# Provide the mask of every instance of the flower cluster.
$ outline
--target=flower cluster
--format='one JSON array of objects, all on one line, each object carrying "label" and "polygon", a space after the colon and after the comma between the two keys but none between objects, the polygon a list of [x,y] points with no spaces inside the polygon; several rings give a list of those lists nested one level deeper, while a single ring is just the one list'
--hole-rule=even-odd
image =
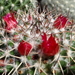
[{"label": "flower cluster", "polygon": [[[46,33],[43,33],[42,38],[41,48],[41,52],[44,52],[42,53],[48,56],[53,56],[59,52],[59,46],[56,40],[55,39],[55,38],[51,33],[49,38],[48,39]],[[3,19],[6,23],[6,25],[5,29],[10,30],[16,28],[18,23],[16,20],[16,18],[15,18],[13,13],[10,13],[6,14],[3,18]],[[22,55],[28,55],[32,49],[32,45],[30,43],[23,41],[22,40],[18,46],[18,52]],[[53,24],[54,27],[58,29],[59,29],[63,28],[67,26],[68,18],[62,15],[59,15],[55,20]],[[28,20],[29,21],[33,21],[32,17],[29,13]]]},{"label": "flower cluster", "polygon": [[[56,18],[49,14],[50,13],[44,14],[46,13],[40,13],[40,14],[37,12],[36,11],[32,13],[32,12],[30,13],[31,10],[29,10],[29,13],[23,12],[23,14],[18,11],[17,13],[16,11],[16,14],[12,13],[9,13],[2,17],[4,21],[2,21],[5,27],[3,29],[3,25],[2,28],[0,28],[4,30],[0,30],[2,33],[0,38],[1,38],[0,44],[4,46],[6,48],[0,47],[0,53],[1,51],[0,63],[0,67],[4,67],[4,68],[8,69],[7,66],[11,65],[11,71],[7,74],[9,75],[13,73],[13,75],[17,72],[19,72],[18,74],[25,69],[30,68],[31,71],[35,71],[32,68],[33,67],[37,68],[42,71],[40,74],[43,72],[44,73],[47,75],[46,72],[45,67],[48,71],[48,68],[46,68],[46,67],[49,63],[50,65],[53,64],[52,66],[49,66],[49,68],[51,68],[54,74],[54,69],[55,69],[57,64],[61,67],[59,61],[55,66],[55,63],[52,63],[61,60],[62,60],[61,52],[64,50],[62,50],[63,48],[66,49],[68,45],[69,47],[69,42],[73,37],[70,39],[71,38],[67,36],[60,30],[64,29],[65,30],[64,32],[66,33],[67,28],[70,27],[72,22],[69,21],[68,17],[65,16],[61,14],[56,17]],[[72,51],[69,50],[67,55],[71,57]],[[36,70],[34,73],[33,75],[35,75]],[[59,55],[60,53],[60,57],[59,59]],[[18,13],[17,17],[16,15]],[[70,56],[69,54],[70,52]],[[46,64],[47,62],[48,64]],[[44,68],[44,72],[43,70]],[[22,73],[24,73],[23,71]],[[37,74],[39,75],[39,73]]]}]

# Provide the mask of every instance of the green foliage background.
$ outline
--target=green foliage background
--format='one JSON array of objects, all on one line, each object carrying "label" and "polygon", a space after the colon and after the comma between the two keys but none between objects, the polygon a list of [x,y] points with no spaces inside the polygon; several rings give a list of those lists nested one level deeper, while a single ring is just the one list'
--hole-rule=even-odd
[{"label": "green foliage background", "polygon": [[7,13],[11,11],[16,11],[20,9],[21,10],[26,10],[27,11],[29,7],[32,7],[32,4],[30,0],[0,0],[0,17],[1,17]]}]

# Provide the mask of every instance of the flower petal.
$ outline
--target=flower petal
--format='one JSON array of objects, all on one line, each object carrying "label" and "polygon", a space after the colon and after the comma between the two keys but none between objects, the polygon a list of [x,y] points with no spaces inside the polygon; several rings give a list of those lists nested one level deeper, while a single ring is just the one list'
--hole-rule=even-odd
[{"label": "flower petal", "polygon": [[48,43],[52,45],[55,45],[56,43],[55,39],[52,35],[52,33],[48,40]]}]

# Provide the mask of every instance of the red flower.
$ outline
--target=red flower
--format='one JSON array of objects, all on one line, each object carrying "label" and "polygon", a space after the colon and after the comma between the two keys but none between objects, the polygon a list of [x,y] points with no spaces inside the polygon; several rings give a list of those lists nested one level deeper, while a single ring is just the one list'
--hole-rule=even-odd
[{"label": "red flower", "polygon": [[32,21],[32,17],[29,13],[28,18],[29,19],[27,20]]},{"label": "red flower", "polygon": [[32,45],[30,43],[24,41],[20,42],[20,43],[18,47],[18,52],[22,55],[28,55],[31,50],[32,50]]},{"label": "red flower", "polygon": [[19,35],[14,35],[13,37],[13,41],[18,41],[20,37]]},{"label": "red flower", "polygon": [[53,25],[54,27],[59,29],[64,28],[68,20],[67,18],[61,15],[60,14],[56,20],[55,20]]},{"label": "red flower", "polygon": [[5,66],[4,61],[5,60],[0,60],[0,66]]},{"label": "red flower", "polygon": [[48,56],[54,56],[57,52],[58,54],[59,48],[59,46],[55,39],[52,35],[52,33],[48,40],[47,41],[47,36],[45,32],[42,36],[42,41],[43,39],[42,46],[43,47],[41,47],[44,54]]},{"label": "red flower", "polygon": [[29,23],[32,23],[33,19],[32,14],[31,16],[29,13],[28,18]]},{"label": "red flower", "polygon": [[3,19],[6,23],[6,27],[5,28],[6,30],[10,30],[17,27],[17,23],[18,24],[15,18],[13,13],[10,13],[6,14],[3,18]]}]

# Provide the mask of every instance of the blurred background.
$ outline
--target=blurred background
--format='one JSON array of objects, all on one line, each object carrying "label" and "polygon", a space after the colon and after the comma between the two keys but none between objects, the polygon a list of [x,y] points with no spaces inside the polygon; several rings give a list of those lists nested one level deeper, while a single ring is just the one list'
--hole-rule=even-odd
[{"label": "blurred background", "polygon": [[[50,11],[51,10],[55,9],[55,11],[59,11],[63,13],[68,15],[70,18],[75,18],[75,0],[0,0],[0,16],[4,16],[3,15],[11,10],[14,11],[16,11],[20,9],[21,10],[28,10],[28,8],[36,7],[34,8],[36,8],[38,4],[39,3],[42,7],[43,9],[46,5]],[[71,16],[69,16],[69,15],[70,15]]]},{"label": "blurred background", "polygon": [[[68,17],[73,19],[74,17],[75,19],[75,0],[37,0],[41,5],[44,9],[44,6],[48,5],[47,6],[49,10],[51,10],[55,9],[55,11],[61,12],[61,13],[69,15],[68,16]],[[35,1],[36,0],[31,0],[31,2],[32,2],[34,6],[36,6]]]}]

